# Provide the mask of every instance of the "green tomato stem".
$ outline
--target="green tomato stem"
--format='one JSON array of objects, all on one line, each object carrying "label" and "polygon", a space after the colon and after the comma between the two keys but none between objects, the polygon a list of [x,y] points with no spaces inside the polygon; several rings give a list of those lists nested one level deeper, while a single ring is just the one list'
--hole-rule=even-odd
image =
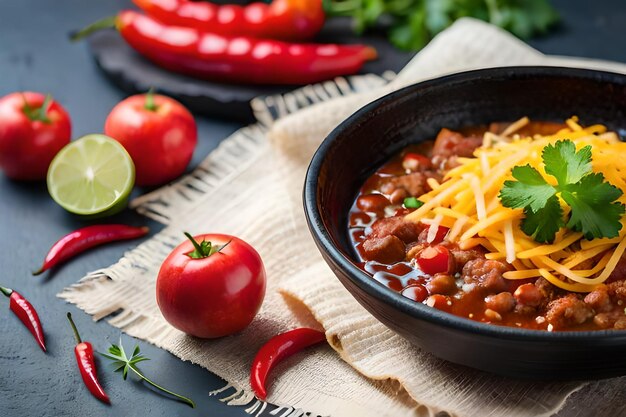
[{"label": "green tomato stem", "polygon": [[153,88],[152,86],[146,94],[144,108],[149,111],[156,111],[158,108],[154,100],[154,86]]},{"label": "green tomato stem", "polygon": [[184,234],[192,243],[195,249],[195,252],[197,252],[197,257],[202,258],[203,258],[207,257],[211,255],[210,250],[208,247],[208,251],[199,244],[192,235],[187,232],[184,232]]}]

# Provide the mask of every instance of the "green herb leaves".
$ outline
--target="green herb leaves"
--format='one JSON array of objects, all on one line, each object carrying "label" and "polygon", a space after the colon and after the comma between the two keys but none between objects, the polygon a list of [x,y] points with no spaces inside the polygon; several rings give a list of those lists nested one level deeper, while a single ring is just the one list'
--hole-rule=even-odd
[{"label": "green herb leaves", "polygon": [[[561,227],[566,226],[570,229],[582,233],[587,239],[600,238],[610,238],[618,236],[622,226],[620,220],[625,211],[624,205],[615,201],[622,195],[622,191],[604,180],[603,173],[592,173],[591,158],[591,146],[586,146],[577,151],[574,143],[568,139],[543,148],[542,157],[546,172],[557,180],[557,186],[550,185],[537,170],[529,165],[515,167],[511,172],[516,181],[506,181],[500,192],[499,197],[503,205],[510,208],[523,208],[525,216],[521,224],[521,229],[539,243],[553,242],[556,234]],[[563,211],[558,196],[572,208],[567,223],[563,218]]]},{"label": "green herb leaves", "polygon": [[434,36],[448,27],[457,19],[464,17],[472,17],[486,21],[506,29],[521,38],[528,38],[534,34],[546,32],[559,18],[548,0],[433,0],[324,0],[324,7],[328,16],[348,16],[352,18],[355,30],[358,34],[371,27],[382,27],[387,30],[390,41],[399,48],[407,50],[419,50]]},{"label": "green herb leaves", "polygon": [[119,345],[112,344],[108,350],[108,354],[99,353],[104,357],[113,361],[114,369],[115,372],[122,372],[123,379],[126,380],[129,369],[141,379],[155,388],[172,396],[178,400],[194,408],[195,408],[195,403],[190,399],[175,393],[160,386],[148,379],[137,367],[138,363],[149,360],[150,359],[141,354],[139,346],[135,346],[133,353],[129,359],[124,349],[120,339]]},{"label": "green herb leaves", "polygon": [[624,205],[614,201],[622,195],[622,191],[604,180],[604,176],[600,173],[586,175],[579,182],[568,187],[561,192],[561,197],[572,209],[570,218],[567,224],[568,228],[583,233],[587,239],[606,237],[617,237],[621,226],[620,220],[625,211]]}]

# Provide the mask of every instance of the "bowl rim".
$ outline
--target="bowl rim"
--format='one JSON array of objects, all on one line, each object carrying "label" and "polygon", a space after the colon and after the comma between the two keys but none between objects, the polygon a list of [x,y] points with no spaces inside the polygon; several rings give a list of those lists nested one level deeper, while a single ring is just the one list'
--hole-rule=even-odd
[{"label": "bowl rim", "polygon": [[353,260],[344,255],[333,241],[323,219],[317,204],[318,177],[327,154],[337,139],[347,127],[368,121],[377,116],[377,111],[407,95],[420,94],[419,91],[448,84],[468,83],[496,79],[503,81],[507,79],[526,79],[534,77],[573,78],[608,82],[626,87],[626,75],[607,71],[551,66],[519,66],[515,67],[498,67],[460,72],[412,84],[385,95],[359,109],[336,127],[323,141],[315,152],[306,173],[303,192],[303,202],[306,219],[311,233],[321,251],[325,251],[335,265],[341,268],[350,281],[370,296],[407,315],[454,330],[515,341],[519,340],[539,342],[578,342],[583,341],[626,342],[626,331],[604,330],[576,331],[555,331],[537,330],[482,323],[439,310],[411,300],[377,282],[355,265]]}]

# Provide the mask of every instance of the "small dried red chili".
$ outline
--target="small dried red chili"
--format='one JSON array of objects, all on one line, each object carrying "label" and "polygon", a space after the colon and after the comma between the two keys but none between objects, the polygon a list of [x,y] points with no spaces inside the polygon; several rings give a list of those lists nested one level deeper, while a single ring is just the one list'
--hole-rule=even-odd
[{"label": "small dried red chili", "polygon": [[97,30],[108,27],[116,27],[126,43],[146,58],[165,69],[203,79],[236,83],[288,85],[314,83],[358,72],[367,60],[376,59],[376,49],[365,45],[312,44],[301,44],[239,36],[231,37],[187,27],[166,25],[152,18],[130,10],[120,12],[116,17],[101,20],[75,34],[72,39],[79,39]]},{"label": "small dried red chili", "polygon": [[77,344],[74,350],[79,370],[80,370],[81,376],[85,384],[94,397],[110,405],[110,400],[98,380],[97,373],[92,345],[88,342],[83,342],[69,312],[68,311],[67,317],[73,331]]},{"label": "small dried red chili", "polygon": [[10,298],[10,309],[28,329],[44,352],[46,352],[45,339],[41,323],[37,313],[32,304],[16,291],[9,288],[0,287],[0,292]]},{"label": "small dried red chili", "polygon": [[250,384],[257,397],[263,401],[267,395],[265,384],[269,372],[280,362],[284,359],[310,346],[320,343],[326,339],[324,332],[308,328],[298,328],[275,336],[262,346],[255,356],[251,369]]},{"label": "small dried red chili", "polygon": [[325,22],[325,14],[323,9],[322,0],[273,0],[270,4],[255,2],[244,6],[231,4],[220,5],[206,1],[174,0],[132,0],[136,5],[149,15],[162,22],[169,25],[192,27],[217,34],[233,36],[248,36],[256,38],[285,40],[290,41],[300,41],[309,40],[319,32]]},{"label": "small dried red chili", "polygon": [[112,224],[108,225],[100,225],[88,226],[77,230],[63,237],[52,246],[47,255],[41,268],[33,273],[33,275],[38,275],[88,249],[107,243],[115,241],[134,239],[146,235],[149,230],[147,227],[136,227],[118,224]]}]

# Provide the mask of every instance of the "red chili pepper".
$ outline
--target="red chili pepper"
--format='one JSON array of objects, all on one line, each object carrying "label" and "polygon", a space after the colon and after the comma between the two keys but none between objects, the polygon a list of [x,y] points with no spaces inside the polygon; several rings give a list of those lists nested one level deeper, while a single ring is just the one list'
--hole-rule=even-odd
[{"label": "red chili pepper", "polygon": [[109,225],[97,225],[85,227],[77,230],[63,237],[52,246],[47,255],[41,268],[33,273],[33,275],[38,275],[88,249],[107,243],[115,241],[134,239],[146,235],[149,230],[147,227],[138,227],[116,224]]},{"label": "red chili pepper", "polygon": [[229,37],[186,27],[166,25],[152,18],[133,11],[122,11],[117,17],[105,19],[90,26],[72,36],[74,41],[102,28],[115,26],[127,43],[139,53],[159,66],[171,71],[211,80],[251,84],[285,84],[289,85],[313,83],[358,72],[365,62],[376,57],[376,51],[371,47],[363,45],[313,44],[297,44],[271,40],[256,39],[242,36],[236,37]]},{"label": "red chili pepper", "polygon": [[92,345],[88,342],[83,342],[69,312],[67,314],[68,320],[72,328],[77,344],[74,350],[79,370],[80,370],[81,376],[85,384],[94,397],[110,405],[110,400],[98,380],[97,373]]},{"label": "red chili pepper", "polygon": [[453,259],[449,251],[446,247],[439,245],[426,247],[418,254],[416,259],[417,263],[422,271],[427,274],[432,275],[439,273],[447,273],[452,270],[451,261]]},{"label": "red chili pepper", "polygon": [[132,0],[135,4],[150,16],[168,25],[191,27],[221,35],[236,36],[247,36],[255,38],[272,39],[291,41],[300,41],[309,40],[317,34],[324,24],[325,16],[321,0],[274,0],[269,4],[255,2],[245,6],[228,4],[220,5],[205,1],[195,2],[188,0]]},{"label": "red chili pepper", "polygon": [[46,352],[45,339],[42,326],[36,311],[29,301],[16,291],[9,288],[0,287],[0,292],[10,298],[10,309],[28,329],[44,352]]},{"label": "red chili pepper", "polygon": [[298,328],[275,336],[262,346],[254,358],[251,369],[250,384],[257,397],[262,400],[266,399],[267,394],[265,385],[266,379],[270,371],[280,362],[284,359],[310,346],[320,343],[326,339],[324,332],[308,328]]}]

